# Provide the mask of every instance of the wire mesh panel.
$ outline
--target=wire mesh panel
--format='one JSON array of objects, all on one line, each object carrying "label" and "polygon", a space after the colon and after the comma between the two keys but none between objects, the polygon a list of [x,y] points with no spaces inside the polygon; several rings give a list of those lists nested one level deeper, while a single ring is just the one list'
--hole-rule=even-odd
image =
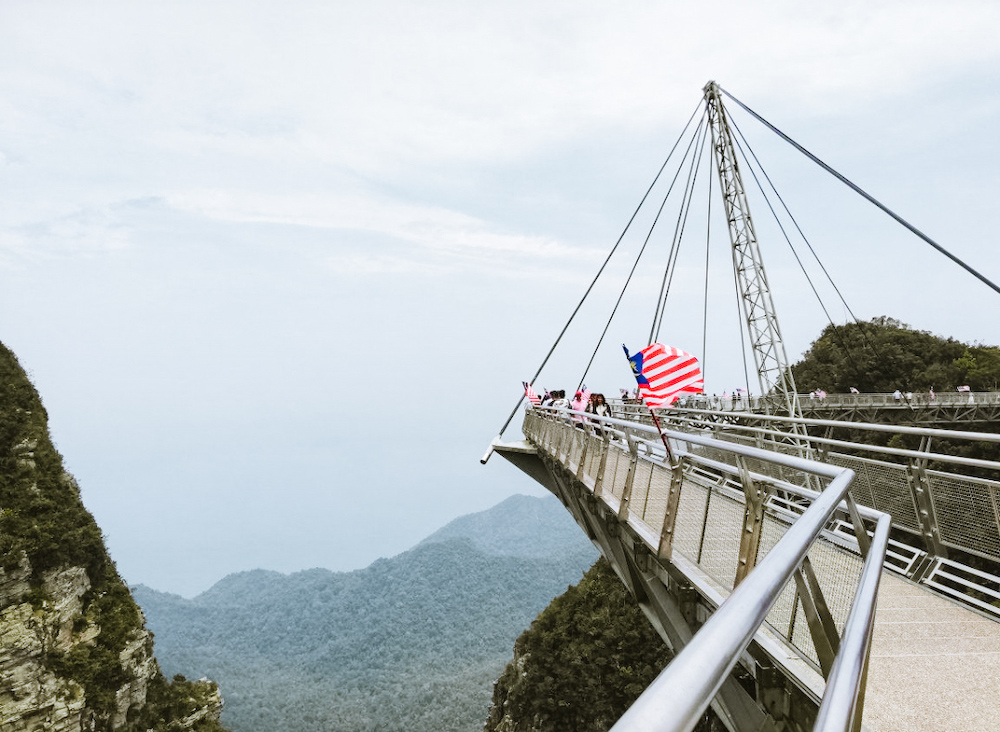
[{"label": "wire mesh panel", "polygon": [[596,480],[598,469],[599,471],[602,452],[605,446],[603,441],[597,434],[591,434],[588,439],[585,473],[589,478]]},{"label": "wire mesh panel", "polygon": [[575,472],[579,464],[579,460],[582,455],[582,449],[584,433],[579,429],[572,429],[570,432],[566,462],[567,466]]},{"label": "wire mesh panel", "polygon": [[650,484],[645,503],[642,510],[641,519],[648,526],[657,532],[662,529],[671,483],[671,472],[668,468],[661,466],[655,466],[651,475]]},{"label": "wire mesh panel", "polygon": [[629,455],[613,444],[608,450],[608,456],[603,477],[603,490],[619,498],[622,496],[629,460]]},{"label": "wire mesh panel", "polygon": [[830,453],[827,460],[832,464],[853,469],[857,476],[851,488],[859,491],[854,497],[859,500],[859,496],[870,494],[872,502],[867,505],[892,516],[893,523],[913,531],[920,531],[917,510],[907,478],[907,467],[838,453]]},{"label": "wire mesh panel", "polygon": [[[808,486],[808,477],[804,472],[785,466],[779,466],[767,461],[753,460],[755,467],[751,469],[799,486]],[[803,457],[807,456],[807,451],[802,445],[786,442],[769,441],[759,446],[771,451],[793,456]]]},{"label": "wire mesh panel", "polygon": [[711,490],[693,482],[685,480],[680,493],[673,542],[673,551],[678,552],[693,562],[697,562],[699,557],[699,549],[703,532],[707,507],[711,496]]},{"label": "wire mesh panel", "polygon": [[728,496],[716,493],[709,504],[706,526],[706,534],[699,563],[702,569],[724,587],[731,590],[734,586],[739,556],[740,539],[743,527],[745,509],[743,504]]},{"label": "wire mesh panel", "polygon": [[[798,598],[794,580],[790,580],[783,588],[778,598],[767,617],[767,622],[775,632],[791,641],[794,621],[802,609],[798,605]],[[761,558],[771,551],[784,535],[788,527],[787,523],[774,517],[765,515],[761,534],[758,557]],[[818,661],[811,639],[807,648],[798,649],[815,662]]]},{"label": "wire mesh panel", "polygon": [[838,630],[842,631],[847,619],[863,566],[861,557],[826,541],[817,541],[810,550],[809,557],[823,592],[824,597]]},{"label": "wire mesh panel", "polygon": [[639,459],[636,464],[630,496],[629,507],[629,513],[641,516],[647,497],[650,481],[654,466],[647,460]]},{"label": "wire mesh panel", "polygon": [[952,546],[1000,560],[1000,515],[998,511],[998,492],[1000,485],[993,481],[966,478],[936,471],[927,471],[934,511],[942,541]]},{"label": "wire mesh panel", "polygon": [[[842,632],[861,573],[862,563],[861,558],[826,542],[817,542],[809,552],[810,560],[829,610],[838,631]],[[818,663],[818,658],[809,628],[807,617],[800,600],[797,605],[794,626],[789,640],[804,656]]]},{"label": "wire mesh panel", "polygon": [[[712,435],[721,441],[747,445],[753,445],[752,440],[733,434],[723,433]],[[731,465],[736,465],[736,457],[733,453],[720,449],[716,449],[711,452],[714,452],[712,459]]]},{"label": "wire mesh panel", "polygon": [[576,436],[573,430],[564,425],[561,428],[562,436],[560,444],[560,459],[564,465],[568,465],[572,454],[573,443]]},{"label": "wire mesh panel", "polygon": [[612,485],[612,494],[619,498],[623,497],[630,465],[631,457],[630,453],[620,449],[616,449],[617,456],[616,467]]}]

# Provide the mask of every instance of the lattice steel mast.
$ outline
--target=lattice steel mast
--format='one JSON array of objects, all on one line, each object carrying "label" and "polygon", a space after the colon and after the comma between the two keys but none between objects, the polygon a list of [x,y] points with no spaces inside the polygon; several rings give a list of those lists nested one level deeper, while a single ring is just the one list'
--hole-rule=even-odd
[{"label": "lattice steel mast", "polygon": [[801,413],[794,382],[789,366],[762,260],[743,184],[738,167],[733,143],[718,85],[713,80],[704,87],[715,160],[717,165],[732,247],[733,261],[759,380],[762,396],[771,395],[778,402],[776,406],[790,416],[800,417]]}]

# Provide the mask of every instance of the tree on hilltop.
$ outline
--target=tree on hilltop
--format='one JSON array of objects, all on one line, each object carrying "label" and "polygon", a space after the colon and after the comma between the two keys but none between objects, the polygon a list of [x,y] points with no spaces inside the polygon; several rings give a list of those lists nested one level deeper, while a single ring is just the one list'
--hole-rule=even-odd
[{"label": "tree on hilltop", "polygon": [[945,338],[911,328],[906,324],[886,316],[879,316],[870,321],[827,326],[798,363],[791,367],[796,385],[801,392],[818,389],[846,394],[852,386],[863,392],[885,393],[897,390],[925,392],[932,388],[942,392],[954,390],[958,385],[969,385],[973,391],[1000,390],[1000,347],[965,344],[953,338]]}]

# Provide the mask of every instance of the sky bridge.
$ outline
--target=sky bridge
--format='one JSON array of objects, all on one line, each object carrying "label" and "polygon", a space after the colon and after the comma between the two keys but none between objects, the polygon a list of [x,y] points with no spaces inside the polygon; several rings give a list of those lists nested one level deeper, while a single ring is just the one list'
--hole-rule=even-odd
[{"label": "sky bridge", "polygon": [[[914,424],[940,426],[959,426],[973,424],[1000,424],[1000,392],[969,392],[922,393],[888,393],[798,394],[796,400],[804,417],[830,419],[848,422],[880,422],[892,424]],[[777,404],[773,397],[726,395],[701,395],[681,398],[682,406],[700,407],[719,412],[731,412],[774,413]],[[636,413],[641,414],[647,410],[636,400]]]},{"label": "sky bridge", "polygon": [[[493,448],[555,494],[613,566],[663,638],[679,655],[613,729],[620,731],[690,729],[710,703],[730,730],[868,729],[873,731],[1000,730],[1000,464],[919,452],[858,455],[852,444],[815,441],[803,448],[784,431],[741,427],[679,414],[665,426],[675,462],[669,461],[659,435],[617,404],[617,417],[603,420],[564,410],[532,408],[525,414],[523,442],[494,442]],[[950,468],[975,468],[989,478],[966,475]],[[910,428],[931,439],[937,430]]]},{"label": "sky bridge", "polygon": [[[519,401],[482,461],[495,450],[559,497],[625,583],[676,657],[615,725],[615,732],[691,731],[709,705],[731,732],[888,732],[1000,730],[1000,462],[981,457],[997,455],[1000,396],[989,367],[974,369],[975,355],[955,353],[929,367],[911,338],[894,341],[902,325],[884,316],[864,325],[853,313],[739,128],[731,124],[725,98],[990,289],[1000,294],[1000,287],[802,147],[714,82],[707,83],[699,123],[697,108],[638,207],[524,392],[530,391],[648,200],[650,224],[602,330],[577,389],[606,350],[604,341],[661,220],[676,220],[645,349],[628,359],[644,400],[611,400],[611,412],[602,416],[539,403],[525,411],[522,440],[505,442],[502,436],[520,409]],[[799,394],[795,369],[787,356],[743,176],[748,170],[775,222],[830,323],[812,349],[823,355],[798,373],[810,382]],[[735,394],[708,394],[694,345],[661,342],[660,330],[698,342],[687,328],[701,311],[701,355],[708,353],[710,283],[732,278],[739,322],[739,353],[719,357],[727,382],[741,365],[745,379]],[[714,209],[707,189],[703,277],[681,269],[679,253],[703,159],[718,181],[723,205]],[[723,209],[732,272],[711,278],[711,212]],[[667,303],[675,278],[705,282],[700,303]],[[826,278],[838,297],[836,305],[823,303],[817,284]],[[674,190],[681,195],[676,218],[661,215]],[[841,328],[829,316],[842,309],[853,320]],[[822,272],[807,273],[805,248]],[[665,173],[675,152],[681,156],[672,176]],[[983,363],[996,359],[987,346]]]}]

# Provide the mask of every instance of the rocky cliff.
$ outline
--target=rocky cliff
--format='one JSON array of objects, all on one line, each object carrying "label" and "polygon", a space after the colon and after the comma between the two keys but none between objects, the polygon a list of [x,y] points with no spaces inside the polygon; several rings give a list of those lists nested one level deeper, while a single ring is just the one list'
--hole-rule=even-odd
[{"label": "rocky cliff", "polygon": [[107,554],[99,528],[82,504],[77,483],[63,470],[62,461],[49,436],[47,417],[38,395],[12,353],[0,343],[0,728],[5,732],[123,732],[192,730],[202,732],[221,731],[218,721],[222,701],[215,683],[164,679],[153,655],[153,641],[140,611]]}]

